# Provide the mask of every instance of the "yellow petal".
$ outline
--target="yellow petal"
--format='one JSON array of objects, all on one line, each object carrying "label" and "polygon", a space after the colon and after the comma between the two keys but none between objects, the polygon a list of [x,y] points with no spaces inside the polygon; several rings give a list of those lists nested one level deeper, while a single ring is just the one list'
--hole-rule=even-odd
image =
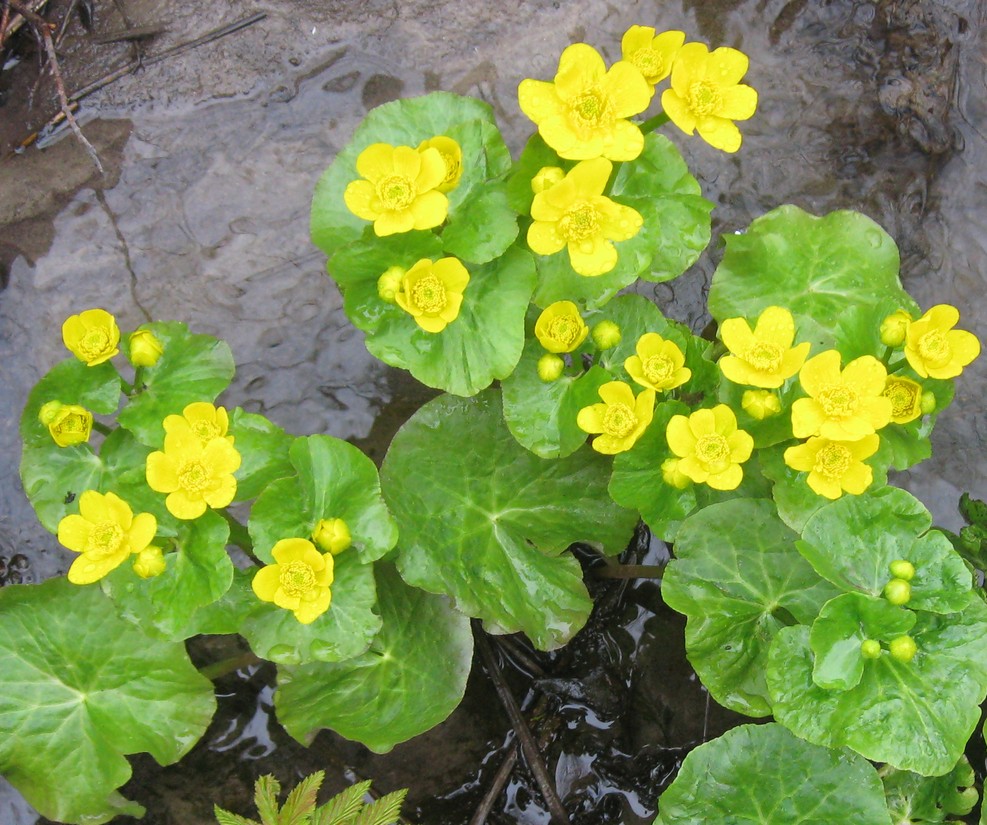
[{"label": "yellow petal", "polygon": [[371,182],[375,182],[384,177],[394,174],[394,146],[384,143],[375,143],[364,149],[358,156],[356,162],[356,168],[359,175]]},{"label": "yellow petal", "polygon": [[831,500],[836,500],[842,496],[843,489],[841,483],[835,479],[811,471],[806,480],[810,488],[817,494],[825,497]]},{"label": "yellow petal", "polygon": [[746,320],[742,318],[731,318],[725,320],[720,328],[720,338],[731,353],[742,355],[748,351],[755,342],[755,336]]},{"label": "yellow petal", "polygon": [[422,156],[417,150],[409,146],[395,146],[393,152],[393,158],[394,174],[408,179],[413,182],[418,176],[421,170],[422,164]]},{"label": "yellow petal", "polygon": [[847,471],[841,479],[842,488],[854,495],[862,494],[870,485],[873,479],[873,471],[871,467],[862,463],[854,463]]},{"label": "yellow petal", "polygon": [[157,522],[155,516],[149,513],[139,513],[133,519],[128,536],[128,544],[131,553],[138,553],[147,547],[154,540],[157,530]]},{"label": "yellow petal", "polygon": [[581,94],[587,87],[597,84],[607,72],[602,56],[591,46],[584,43],[576,43],[567,47],[560,56],[558,71],[554,79],[556,91],[561,99],[565,100],[572,95]]},{"label": "yellow petal", "polygon": [[710,473],[705,483],[713,489],[722,490],[733,490],[737,488],[743,479],[743,469],[737,464],[732,464],[720,473]]},{"label": "yellow petal", "polygon": [[235,472],[241,465],[241,454],[224,438],[214,438],[207,443],[202,452],[202,461],[211,471],[213,475],[229,474]]},{"label": "yellow petal", "polygon": [[722,102],[716,113],[720,117],[736,120],[745,120],[753,116],[757,106],[758,98],[757,92],[752,87],[745,85],[739,85],[721,90]]},{"label": "yellow petal", "polygon": [[421,167],[415,182],[415,187],[420,194],[433,189],[443,182],[446,174],[446,165],[439,150],[435,148],[427,148],[420,152]]},{"label": "yellow petal", "polygon": [[331,602],[331,591],[327,588],[320,591],[315,599],[310,601],[303,599],[294,611],[295,618],[302,624],[310,624],[317,618],[328,610]]},{"label": "yellow petal", "polygon": [[619,61],[612,66],[601,83],[604,92],[612,101],[616,118],[627,118],[643,112],[649,105],[655,89],[645,80],[640,71],[629,62]]},{"label": "yellow petal", "polygon": [[742,142],[742,136],[740,130],[731,120],[715,116],[711,116],[696,121],[696,129],[701,137],[713,147],[728,153],[733,153],[739,150]]},{"label": "yellow petal", "polygon": [[959,319],[959,312],[957,308],[951,305],[945,304],[941,304],[932,307],[923,315],[920,321],[929,321],[931,328],[943,330],[950,329],[958,323]]},{"label": "yellow petal", "polygon": [[661,102],[662,108],[676,126],[686,134],[693,135],[698,120],[684,97],[680,97],[673,89],[667,89],[662,93]]},{"label": "yellow petal", "polygon": [[566,246],[566,240],[557,232],[557,223],[553,221],[535,221],[530,225],[527,235],[527,242],[531,250],[537,255],[551,255],[560,251]]},{"label": "yellow petal", "polygon": [[604,429],[603,421],[606,408],[606,404],[594,404],[580,409],[578,413],[576,422],[578,427],[585,432],[592,434],[602,433]]},{"label": "yellow petal", "polygon": [[127,556],[127,553],[118,553],[111,556],[96,560],[86,555],[82,555],[75,559],[68,572],[67,577],[71,583],[79,585],[91,584],[99,580],[121,564]]},{"label": "yellow petal", "polygon": [[691,456],[695,449],[697,439],[690,426],[689,418],[683,415],[675,415],[670,420],[666,429],[666,439],[669,447],[675,455],[682,457]]},{"label": "yellow petal", "polygon": [[842,376],[844,382],[851,385],[861,395],[873,396],[882,394],[887,380],[887,371],[884,365],[874,357],[869,355],[860,357],[847,364],[843,371]]},{"label": "yellow petal", "polygon": [[604,157],[599,157],[583,161],[575,165],[567,175],[567,179],[571,181],[575,188],[575,192],[578,196],[585,197],[602,194],[605,188],[613,168],[612,163]]},{"label": "yellow petal", "polygon": [[413,228],[420,230],[433,228],[443,223],[448,213],[448,200],[446,195],[436,190],[431,190],[417,197],[410,207],[410,211],[413,218]]},{"label": "yellow petal", "polygon": [[272,564],[261,568],[254,576],[252,580],[252,588],[255,593],[261,600],[269,602],[274,601],[274,595],[280,585],[280,572],[278,564]]},{"label": "yellow petal", "polygon": [[600,398],[607,404],[624,404],[633,409],[635,402],[633,391],[629,385],[621,381],[612,381],[602,385],[598,391]]},{"label": "yellow petal", "polygon": [[713,416],[715,432],[720,435],[727,436],[736,431],[737,427],[736,417],[730,408],[724,404],[720,404],[710,409]]},{"label": "yellow petal", "polygon": [[432,271],[440,278],[447,290],[461,294],[469,283],[470,277],[466,268],[458,259],[451,257],[446,257],[435,262],[432,267]]},{"label": "yellow petal", "polygon": [[379,208],[373,208],[373,204],[377,199],[376,191],[373,185],[365,180],[358,180],[349,183],[344,191],[344,202],[347,208],[358,217],[365,220],[375,220],[379,214]]},{"label": "yellow petal", "polygon": [[806,361],[799,373],[799,380],[804,390],[811,396],[817,396],[826,385],[838,383],[841,378],[840,366],[842,358],[837,350],[827,350]]},{"label": "yellow petal", "polygon": [[706,435],[710,435],[717,432],[717,423],[716,416],[712,410],[707,408],[703,408],[694,412],[689,418],[690,426],[692,432],[697,438]]},{"label": "yellow petal", "polygon": [[792,406],[791,415],[793,435],[800,439],[818,434],[822,425],[826,421],[826,417],[820,405],[812,398],[797,399]]},{"label": "yellow petal", "polygon": [[730,460],[738,464],[746,462],[750,457],[752,453],[754,445],[752,436],[744,430],[737,430],[727,437],[727,441],[730,448]]},{"label": "yellow petal", "polygon": [[539,133],[547,145],[554,149],[561,158],[580,160],[596,157],[602,154],[603,146],[601,137],[597,135],[587,140],[581,140],[579,135],[573,129],[566,114],[560,113],[547,116],[539,122],[538,129]]},{"label": "yellow petal", "polygon": [[786,350],[791,347],[795,336],[795,328],[794,319],[790,311],[784,308],[776,306],[769,306],[762,312],[757,321],[753,333],[754,337],[760,341],[770,343]]},{"label": "yellow petal", "polygon": [[[679,98],[686,100],[693,84],[706,78],[706,72],[709,56],[707,45],[697,42],[683,44],[676,57],[671,74],[671,87]],[[663,94],[662,105],[668,113]]]},{"label": "yellow petal", "polygon": [[94,490],[85,490],[79,498],[79,514],[85,519],[95,524],[111,520],[111,512],[110,507],[103,495]]},{"label": "yellow petal", "polygon": [[786,465],[800,472],[811,471],[813,468],[818,450],[814,449],[813,442],[819,443],[816,439],[812,439],[807,443],[800,444],[786,449],[784,453],[784,461]]},{"label": "yellow petal", "polygon": [[128,504],[118,496],[111,492],[107,492],[104,497],[104,501],[106,505],[108,513],[108,519],[116,523],[125,531],[130,529],[133,519],[133,514],[132,510]]},{"label": "yellow petal", "polygon": [[176,465],[164,452],[156,451],[149,454],[146,461],[146,479],[149,487],[154,491],[168,493],[173,492],[179,488],[179,484]]},{"label": "yellow petal", "polygon": [[60,520],[57,530],[57,540],[65,547],[75,552],[81,553],[85,549],[94,525],[78,514],[70,514]]},{"label": "yellow petal", "polygon": [[794,347],[786,351],[783,356],[781,365],[779,369],[779,377],[783,379],[787,379],[799,372],[810,350],[811,344],[806,342]]},{"label": "yellow petal", "polygon": [[705,483],[709,477],[709,473],[706,467],[692,454],[682,457],[678,464],[678,470],[691,479],[694,483]]},{"label": "yellow petal", "polygon": [[197,518],[203,514],[207,508],[205,501],[200,497],[192,497],[186,491],[179,489],[169,494],[165,500],[166,507],[171,514],[177,518],[184,520],[189,520]]},{"label": "yellow petal", "polygon": [[274,603],[279,607],[293,611],[297,609],[301,602],[301,597],[289,595],[279,586],[275,592],[273,598]]},{"label": "yellow petal", "polygon": [[558,96],[553,83],[531,79],[525,79],[518,86],[518,102],[523,113],[534,122],[538,123],[551,116],[560,116],[563,111],[563,105]]},{"label": "yellow petal", "polygon": [[738,83],[747,71],[749,64],[749,59],[744,53],[730,47],[720,47],[709,53],[705,78],[721,86],[732,86]]},{"label": "yellow petal", "polygon": [[655,37],[655,31],[654,27],[636,25],[632,25],[623,35],[621,41],[622,54],[625,60],[630,55],[642,48],[650,48]]},{"label": "yellow petal", "polygon": [[213,489],[202,492],[202,498],[207,505],[214,508],[220,508],[225,507],[231,503],[235,497],[237,488],[237,481],[232,475],[228,474],[219,477],[216,481],[216,485]]},{"label": "yellow petal", "polygon": [[415,218],[410,208],[399,212],[392,211],[381,213],[374,222],[374,230],[378,238],[410,231],[415,228]]},{"label": "yellow petal", "polygon": [[617,265],[618,255],[613,243],[598,237],[577,242],[569,242],[568,249],[571,266],[577,274],[588,277],[595,277],[611,271]]}]

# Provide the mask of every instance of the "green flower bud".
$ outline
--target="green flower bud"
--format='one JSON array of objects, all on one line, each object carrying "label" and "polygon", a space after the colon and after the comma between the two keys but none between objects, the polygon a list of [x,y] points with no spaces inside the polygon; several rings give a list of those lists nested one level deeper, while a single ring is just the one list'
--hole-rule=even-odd
[{"label": "green flower bud", "polygon": [[148,329],[138,329],[129,336],[130,360],[135,367],[150,367],[155,365],[163,353],[164,348],[160,340]]},{"label": "green flower bud", "polygon": [[904,605],[910,600],[911,592],[911,586],[907,580],[900,578],[893,578],[885,585],[884,592],[885,597],[892,605]]},{"label": "green flower bud", "polygon": [[564,360],[558,355],[551,353],[545,353],[539,360],[537,364],[537,370],[539,377],[542,381],[547,383],[555,381],[561,376],[565,366]]},{"label": "green flower bud", "polygon": [[63,405],[60,401],[54,400],[46,403],[40,408],[38,416],[39,421],[46,426],[50,424],[56,417]]},{"label": "green flower bud", "polygon": [[915,576],[915,569],[912,563],[906,560],[900,559],[892,562],[889,566],[890,573],[895,577],[909,582]]},{"label": "green flower bud", "polygon": [[401,289],[402,280],[406,272],[406,270],[398,266],[391,266],[378,278],[377,287],[379,297],[386,302],[391,303],[395,303],[395,297]]},{"label": "green flower bud", "polygon": [[917,646],[913,638],[906,635],[894,639],[889,645],[889,649],[892,657],[901,662],[906,663],[911,661],[917,653]]},{"label": "green flower bud", "polygon": [[620,327],[612,321],[605,320],[596,324],[593,328],[591,333],[594,342],[598,349],[603,350],[609,349],[617,346],[620,342],[622,338]]},{"label": "green flower bud", "polygon": [[861,644],[860,650],[862,657],[869,659],[878,659],[881,655],[881,646],[879,641],[871,639],[865,639]]},{"label": "green flower bud", "polygon": [[881,324],[880,331],[880,339],[885,346],[892,347],[896,347],[901,346],[905,339],[909,323],[913,320],[911,316],[907,311],[899,310],[894,313],[886,317]]},{"label": "green flower bud", "polygon": [[922,414],[930,414],[935,411],[937,405],[935,395],[930,391],[926,391],[922,393],[920,404],[920,407]]}]

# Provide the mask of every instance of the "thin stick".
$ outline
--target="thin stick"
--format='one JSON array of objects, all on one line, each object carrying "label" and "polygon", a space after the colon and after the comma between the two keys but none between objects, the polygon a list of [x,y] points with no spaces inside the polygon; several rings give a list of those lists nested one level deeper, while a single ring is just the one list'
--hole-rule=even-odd
[{"label": "thin stick", "polygon": [[60,47],[63,39],[65,35],[72,16],[75,10],[79,0],[71,0],[70,4],[66,12],[55,38],[55,44],[56,48]]},{"label": "thin stick", "polygon": [[485,825],[488,817],[491,812],[496,801],[507,782],[516,764],[518,755],[517,743],[513,741],[492,782],[469,822],[468,825]]},{"label": "thin stick", "polygon": [[518,737],[524,756],[548,807],[554,825],[572,825],[570,820],[552,783],[533,737],[498,665],[489,641],[480,627],[474,622],[473,628],[475,640],[485,667],[492,680],[499,697],[510,719],[513,728]]}]

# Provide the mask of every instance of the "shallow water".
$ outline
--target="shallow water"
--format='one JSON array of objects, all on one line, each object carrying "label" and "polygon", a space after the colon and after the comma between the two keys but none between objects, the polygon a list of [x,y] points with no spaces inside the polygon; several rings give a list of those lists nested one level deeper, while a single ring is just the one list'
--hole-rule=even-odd
[{"label": "shallow water", "polygon": [[[886,227],[902,249],[902,281],[923,307],[946,301],[961,307],[964,328],[987,336],[987,250],[981,228],[987,215],[987,78],[985,12],[976,0],[906,3],[727,0],[672,3],[539,2],[471,3],[272,3],[263,5],[269,17],[253,27],[122,80],[88,101],[85,110],[111,184],[94,188],[87,159],[71,140],[0,163],[0,433],[0,555],[25,554],[28,581],[64,572],[69,559],[34,521],[17,483],[17,419],[31,385],[64,354],[57,334],[62,318],[86,306],[103,305],[129,327],[148,319],[178,319],[231,342],[238,374],[225,402],[263,413],[293,433],[323,432],[352,440],[379,461],[392,432],[431,393],[373,359],[341,311],[339,295],[308,239],[308,207],[314,182],[369,108],[386,100],[439,88],[482,97],[493,105],[509,145],[517,152],[531,128],[516,107],[515,88],[521,77],[551,77],[563,46],[584,38],[615,60],[621,32],[634,23],[684,29],[691,37],[744,49],[752,58],[748,79],[762,99],[737,156],[724,155],[667,127],[713,202],[716,233],[737,231],[780,203],[793,202],[819,215],[840,207],[861,210]],[[549,747],[550,766],[577,823],[649,822],[655,795],[689,747],[731,724],[728,714],[708,704],[680,651],[681,625],[648,582],[627,587],[605,622],[596,624],[552,679],[563,727]],[[323,733],[311,752],[293,745],[270,722],[266,670],[230,680],[216,723],[190,762],[247,798],[250,778],[289,758],[298,776],[335,760],[389,788],[410,785],[428,823],[465,823],[502,756],[494,753],[479,777],[478,766],[502,742],[507,723],[494,713],[482,669],[476,667],[467,700],[449,724],[381,759]],[[938,420],[932,459],[897,480],[921,498],[943,526],[957,527],[956,503],[962,489],[987,498],[986,424],[981,403],[987,387],[987,359],[980,359],[958,381],[955,405]],[[173,0],[127,4],[137,22],[169,16],[162,48],[253,11],[232,0],[207,5]],[[703,293],[720,254],[715,242],[694,270],[672,283],[649,288],[667,314],[700,329],[705,325]],[[192,809],[177,789],[196,769],[160,771],[138,759],[138,775],[159,807],[153,822],[201,821],[210,804]],[[512,780],[500,820],[537,824],[548,820],[530,780]],[[21,825],[35,821],[14,793],[0,791],[0,821]],[[529,682],[515,675],[520,696]]]}]

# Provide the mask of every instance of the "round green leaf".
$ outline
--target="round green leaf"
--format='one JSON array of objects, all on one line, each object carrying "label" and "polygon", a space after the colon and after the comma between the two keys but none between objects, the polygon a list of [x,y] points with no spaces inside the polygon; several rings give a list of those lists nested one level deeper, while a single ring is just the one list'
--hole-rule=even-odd
[{"label": "round green leaf", "polygon": [[814,492],[806,481],[807,473],[794,470],[784,462],[784,451],[789,445],[783,444],[760,451],[759,456],[761,467],[764,474],[772,483],[771,494],[780,517],[787,525],[797,532],[801,532],[812,515],[831,503],[831,500]]},{"label": "round green leaf", "polygon": [[274,698],[278,719],[292,736],[303,743],[309,743],[321,727],[327,727],[348,738],[358,741],[380,754],[440,723],[451,714],[463,697],[472,659],[472,638],[468,619],[450,606],[448,600],[407,586],[388,564],[378,564],[378,588],[383,625],[370,650],[350,662],[309,664],[296,667],[279,666],[279,686]]},{"label": "round green leaf", "polygon": [[518,236],[518,217],[510,205],[505,186],[499,183],[477,187],[442,232],[442,244],[446,252],[465,261],[479,264],[488,262],[503,254]]},{"label": "round green leaf", "polygon": [[798,536],[780,521],[770,500],[736,499],[704,507],[685,521],[678,530],[674,547],[675,557],[665,571],[661,593],[666,604],[687,616],[686,647],[689,660],[712,696],[725,707],[750,716],[763,716],[772,712],[764,675],[770,642],[782,628],[795,622],[809,623],[828,599],[837,594],[832,586],[820,579],[793,547]]},{"label": "round green leaf", "polygon": [[76,500],[83,491],[97,488],[102,474],[102,464],[87,443],[60,448],[51,442],[50,446],[45,444],[24,445],[20,467],[20,476],[25,494],[31,503],[40,522],[49,531],[56,534],[59,521],[70,512],[75,512],[78,506]]},{"label": "round green leaf", "polygon": [[884,352],[878,336],[881,320],[899,307],[917,313],[917,305],[901,287],[898,276],[899,254],[893,240],[878,224],[860,213],[840,210],[819,218],[789,204],[778,208],[754,221],[745,233],[725,236],[726,251],[714,274],[709,294],[709,312],[719,322],[738,316],[753,322],[767,306],[775,305],[788,308],[795,315],[799,340],[812,342],[814,354],[831,347],[839,350],[847,361],[860,355]]},{"label": "round green leaf", "polygon": [[157,449],[161,448],[164,439],[163,420],[168,414],[180,414],[186,405],[195,402],[212,402],[230,384],[235,370],[232,354],[226,343],[211,336],[189,333],[186,324],[178,322],[154,322],[143,326],[156,336],[164,347],[164,352],[154,366],[143,368],[139,374],[141,385],[118,416],[119,425],[132,432],[142,442]]},{"label": "round green leaf", "polygon": [[499,392],[487,391],[468,401],[443,395],[422,407],[395,436],[381,469],[383,492],[400,528],[398,566],[404,579],[418,588],[451,596],[463,612],[481,618],[501,632],[524,631],[539,649],[551,649],[565,643],[584,624],[591,606],[578,562],[564,550],[578,540],[598,545],[610,554],[624,549],[636,522],[636,514],[615,506],[606,493],[609,460],[586,448],[558,461],[541,459],[519,445],[504,425]]},{"label": "round green leaf", "polygon": [[878,659],[866,660],[859,684],[848,690],[825,690],[813,681],[814,662],[807,627],[784,628],[775,638],[768,658],[767,681],[775,717],[798,736],[829,748],[848,746],[869,759],[927,775],[939,775],[952,770],[980,718],[979,706],[987,694],[987,604],[975,598],[963,612],[946,615],[921,612],[911,633],[919,652],[910,662],[900,662],[885,651]]},{"label": "round green leaf", "polygon": [[818,747],[797,738],[778,724],[740,726],[692,750],[685,759],[675,780],[659,799],[659,815],[655,825],[813,825],[844,825],[848,823],[866,823],[870,825],[890,825],[890,818],[879,775],[872,765],[855,754]]},{"label": "round green leaf", "polygon": [[380,559],[397,543],[397,527],[382,499],[377,469],[371,460],[356,447],[332,436],[314,435],[295,439],[289,451],[290,461],[298,475],[272,482],[257,499],[252,508],[248,526],[256,555],[265,562],[273,562],[271,550],[278,541],[287,538],[310,538],[318,522],[323,519],[340,518],[347,524],[352,540],[352,547],[345,551],[365,563]]},{"label": "round green leaf", "polygon": [[248,413],[238,407],[230,413],[229,434],[234,436],[236,448],[241,456],[241,465],[236,472],[237,486],[236,501],[244,501],[254,498],[272,481],[293,474],[294,470],[288,458],[288,452],[294,438],[262,415]]},{"label": "round green leaf", "polygon": [[234,569],[226,549],[230,526],[217,512],[207,511],[199,519],[183,523],[178,534],[176,551],[165,553],[166,569],[161,575],[145,580],[138,576],[129,562],[125,562],[102,581],[103,590],[114,601],[122,617],[144,628],[152,634],[175,640],[187,638],[195,632],[189,632],[189,618],[199,608],[218,600],[230,587]]},{"label": "round green leaf", "polygon": [[932,520],[928,510],[908,492],[894,487],[887,487],[863,496],[846,496],[821,509],[806,523],[798,549],[819,574],[843,590],[857,591],[878,597],[891,577],[890,564],[897,560],[910,561],[915,568],[908,608],[947,614],[963,609],[973,597],[971,572],[944,535],[936,530],[929,531]]},{"label": "round green leaf", "polygon": [[938,777],[928,777],[909,771],[902,771],[887,766],[880,771],[889,808],[895,825],[931,825],[935,823],[954,822],[952,816],[964,816],[970,813],[977,801],[978,795],[975,785],[975,774],[968,760],[964,755],[950,772]]},{"label": "round green leaf", "polygon": [[55,449],[61,449],[53,441],[47,427],[39,421],[38,414],[42,406],[51,401],[79,405],[96,414],[110,414],[116,411],[121,397],[121,382],[119,374],[109,361],[90,367],[73,357],[62,361],[50,370],[31,390],[20,421],[20,435],[26,446],[49,446]]},{"label": "round green leaf", "polygon": [[7,735],[0,737],[0,771],[43,815],[62,822],[102,824],[118,814],[142,815],[142,807],[123,798],[117,791],[132,775],[125,755],[147,751],[161,764],[171,764],[183,756],[205,731],[216,707],[211,684],[194,669],[182,644],[153,639],[143,634],[138,627],[118,617],[111,602],[95,587],[77,587],[60,578],[40,584],[0,588],[0,713]]}]

